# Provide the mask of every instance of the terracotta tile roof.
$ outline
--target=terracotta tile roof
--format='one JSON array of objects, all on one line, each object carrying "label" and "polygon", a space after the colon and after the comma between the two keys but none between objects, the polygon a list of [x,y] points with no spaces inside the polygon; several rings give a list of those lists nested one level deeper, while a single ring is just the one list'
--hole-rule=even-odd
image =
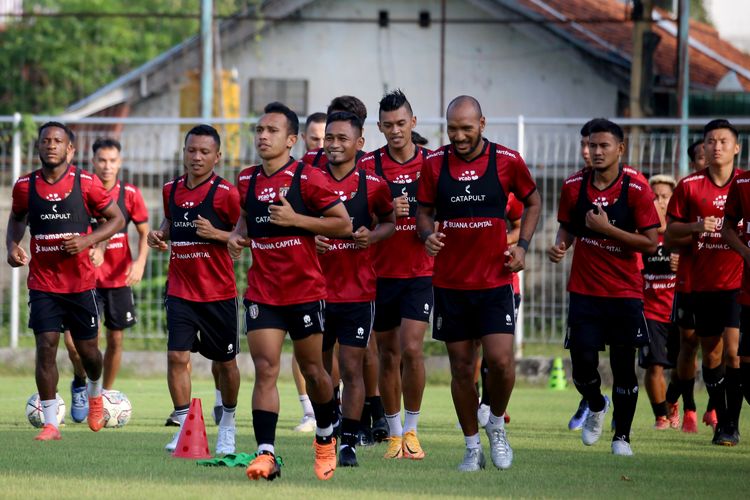
[{"label": "terracotta tile roof", "polygon": [[[633,24],[630,20],[631,5],[615,0],[518,0],[518,4],[529,11],[549,19],[560,19],[561,14],[565,19],[597,20],[593,22],[563,23],[554,25],[576,39],[584,43],[593,51],[630,60],[632,53],[632,34]],[[654,72],[665,81],[674,81],[677,51],[676,23],[669,21],[670,14],[657,8],[656,13],[666,21],[665,25],[674,27],[674,34],[657,23],[653,23],[653,31],[662,37],[654,55]],[[692,41],[697,42],[726,59],[750,72],[750,56],[720,38],[716,30],[711,25],[691,20],[689,33]],[[690,46],[690,69],[691,87],[699,89],[715,89],[719,82],[731,69],[724,63],[696,48]],[[750,91],[750,79],[738,74],[739,81],[746,91]],[[610,19],[626,21],[601,22]]]}]

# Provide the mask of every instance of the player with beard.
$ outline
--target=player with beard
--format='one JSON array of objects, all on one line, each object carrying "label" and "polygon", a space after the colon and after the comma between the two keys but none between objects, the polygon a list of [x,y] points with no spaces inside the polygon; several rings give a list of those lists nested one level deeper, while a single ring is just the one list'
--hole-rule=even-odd
[{"label": "player with beard", "polygon": [[[58,122],[47,122],[38,129],[38,149],[42,168],[19,178],[13,187],[11,211],[6,234],[7,260],[12,267],[30,266],[27,284],[29,291],[29,327],[34,331],[36,346],[36,381],[45,424],[35,439],[42,441],[61,439],[57,421],[58,401],[56,397],[58,378],[56,354],[61,334],[68,328],[88,378],[86,389],[89,401],[88,425],[95,433],[104,426],[102,391],[102,355],[98,348],[98,312],[95,293],[96,277],[90,254],[91,247],[109,238],[125,224],[124,217],[98,178],[70,165],[69,158],[73,149],[74,135],[68,127]],[[28,224],[31,236],[31,259],[20,245]],[[93,216],[105,220],[92,232],[89,219]]]},{"label": "player with beard", "polygon": [[333,434],[335,403],[331,380],[324,367],[322,358],[323,320],[325,311],[326,285],[316,254],[315,235],[346,237],[352,234],[352,225],[345,208],[322,172],[290,157],[290,152],[297,140],[299,128],[298,116],[282,103],[275,102],[266,106],[255,128],[255,144],[263,163],[244,169],[239,176],[242,213],[228,243],[232,256],[237,259],[245,247],[251,247],[253,265],[248,271],[248,286],[245,296],[247,336],[250,353],[255,367],[255,377],[252,400],[253,426],[259,451],[245,472],[250,480],[273,479],[281,473],[275,455],[275,437],[279,408],[277,384],[283,340],[288,331],[293,343],[294,353],[304,377],[316,418],[314,472],[321,481],[332,478],[336,467],[336,440]]},{"label": "player with beard", "polygon": [[[490,393],[491,414],[485,428],[490,444],[492,461],[497,468],[506,469],[512,465],[513,453],[507,439],[503,418],[515,379],[513,336],[515,328],[512,273],[523,269],[527,250],[541,212],[541,199],[528,169],[518,153],[482,138],[486,120],[475,97],[460,96],[452,100],[447,109],[447,131],[451,143],[429,155],[422,168],[417,195],[419,205],[416,216],[417,230],[429,255],[435,256],[433,279],[435,304],[433,337],[446,343],[451,369],[451,392],[466,444],[464,458],[459,467],[460,471],[475,471],[484,467],[484,457],[479,436],[477,419],[478,395],[473,380],[476,353],[475,339],[480,339],[488,368],[487,382]],[[508,193],[513,193],[525,206],[518,244],[508,250],[505,217]]]}]

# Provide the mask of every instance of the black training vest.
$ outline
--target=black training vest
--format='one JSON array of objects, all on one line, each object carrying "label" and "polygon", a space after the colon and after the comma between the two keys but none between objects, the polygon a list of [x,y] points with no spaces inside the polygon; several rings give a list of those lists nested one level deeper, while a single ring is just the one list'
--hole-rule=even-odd
[{"label": "black training vest", "polygon": [[[185,208],[179,207],[175,202],[175,193],[180,177],[174,180],[169,197],[169,208],[171,217],[170,238],[173,242],[208,242],[216,245],[217,241],[204,239],[197,235],[195,223],[199,215],[208,220],[217,229],[227,231],[232,230],[232,223],[225,222],[219,217],[214,208],[214,197],[222,178],[214,174],[214,181],[204,199],[196,207]],[[182,176],[186,188],[187,176]]]},{"label": "black training vest", "polygon": [[[271,204],[259,201],[255,193],[256,180],[263,166],[258,165],[252,174],[247,191],[245,204],[247,232],[250,238],[271,237],[310,236],[314,234],[300,227],[283,227],[270,223],[269,208]],[[305,206],[301,193],[301,175],[305,163],[297,162],[293,178],[285,197],[296,213],[309,216],[317,216]],[[271,203],[280,207],[281,201]],[[275,175],[283,175],[281,171],[277,171]],[[263,222],[257,222],[259,218],[263,218]]]},{"label": "black training vest", "polygon": [[[572,221],[569,225],[569,230],[575,237],[586,237],[600,239],[606,239],[605,236],[590,229],[585,225],[586,214],[589,210],[598,209],[596,205],[588,199],[587,192],[587,186],[591,179],[591,171],[587,170],[583,174],[578,198],[573,211]],[[622,188],[619,196],[615,203],[602,207],[608,217],[611,224],[618,228],[628,232],[635,232],[636,228],[636,224],[634,219],[628,206],[628,195],[630,180],[630,175],[624,174],[620,168],[620,175],[622,175]]]},{"label": "black training vest", "polygon": [[[370,230],[373,221],[369,210],[367,185],[366,178],[366,172],[362,169],[358,169],[359,177],[357,190],[355,195],[346,199],[343,203],[346,208],[352,222],[353,230],[354,231],[363,226]],[[331,186],[335,189],[337,181],[333,176],[329,167],[327,167],[332,179]],[[353,235],[346,238],[336,238],[339,239],[353,239]]]},{"label": "black training vest", "polygon": [[[397,198],[406,195],[409,203],[409,217],[416,217],[417,202],[416,197],[418,186],[417,181],[406,184],[400,184],[394,183],[387,179],[383,171],[381,158],[381,154],[387,154],[386,150],[387,146],[383,148],[379,149],[374,152],[375,172],[377,175],[386,180],[391,192],[392,198]],[[421,152],[424,161],[427,156],[427,149],[417,146],[418,154]]]},{"label": "black training vest", "polygon": [[117,204],[120,209],[121,210],[125,220],[125,222],[122,228],[118,233],[127,233],[127,225],[131,222],[132,218],[129,212],[126,207],[125,198],[125,183],[120,182],[120,189]]},{"label": "black training vest", "polygon": [[644,267],[642,271],[643,274],[664,275],[672,275],[676,274],[670,269],[670,253],[662,243],[659,243],[656,253],[649,255],[643,254],[643,263]]},{"label": "black training vest", "polygon": [[[30,178],[29,191],[28,222],[30,229],[31,236],[68,233],[87,234],[90,223],[90,217],[84,203],[81,187],[80,169],[76,169],[73,188],[65,199],[57,201],[49,201],[41,198],[38,194],[35,186],[38,172],[33,172]],[[64,175],[69,175],[68,170]]]},{"label": "black training vest", "polygon": [[[454,179],[449,170],[449,152],[450,146],[443,146],[443,159],[438,181],[435,209],[436,209],[435,220],[440,221],[465,218],[495,218],[504,219],[507,202],[507,197],[498,177],[496,162],[496,145],[489,141],[487,145],[490,154],[486,170],[482,177],[476,179],[461,181]],[[467,163],[467,169],[471,164]]]}]

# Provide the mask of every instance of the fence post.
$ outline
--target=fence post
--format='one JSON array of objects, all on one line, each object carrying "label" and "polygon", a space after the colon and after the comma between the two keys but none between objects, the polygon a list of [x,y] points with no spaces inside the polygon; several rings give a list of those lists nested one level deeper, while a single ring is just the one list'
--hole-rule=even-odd
[{"label": "fence post", "polygon": [[[11,288],[10,333],[10,347],[15,350],[18,346],[20,315],[20,268],[11,268]],[[20,177],[21,171],[21,160],[22,136],[20,127],[21,121],[21,113],[14,113],[13,118],[13,134],[12,157],[12,170],[13,184]]]},{"label": "fence post", "polygon": [[[524,271],[518,272],[519,280],[519,292],[522,298],[518,309],[517,316],[516,329],[514,338],[515,344],[515,355],[516,359],[521,359],[523,355],[524,325],[525,325],[524,316]],[[517,149],[522,158],[525,157],[525,123],[523,115],[519,115],[517,123]],[[528,263],[528,254],[527,261]]]}]

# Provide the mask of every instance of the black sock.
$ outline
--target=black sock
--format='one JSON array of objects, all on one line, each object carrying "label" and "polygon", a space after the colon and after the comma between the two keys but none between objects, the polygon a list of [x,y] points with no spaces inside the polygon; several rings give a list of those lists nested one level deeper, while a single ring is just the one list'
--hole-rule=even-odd
[{"label": "black sock", "polygon": [[360,420],[360,424],[362,429],[369,429],[371,426],[371,403],[367,397],[363,406]]},{"label": "black sock", "polygon": [[636,410],[638,394],[638,385],[628,387],[613,387],[613,418],[615,421],[615,435],[620,437],[625,436],[628,441],[634,415]]},{"label": "black sock", "polygon": [[74,374],[73,383],[72,382],[73,388],[78,388],[85,387],[86,385],[86,377],[78,377],[80,376]]},{"label": "black sock", "polygon": [[750,363],[745,363],[741,362],[740,367],[740,373],[742,390],[746,401],[750,404]]},{"label": "black sock", "polygon": [[703,365],[703,377],[709,397],[716,413],[718,422],[720,426],[725,424],[724,420],[726,417],[726,398],[725,375],[725,369],[724,365],[720,365],[715,368],[708,368]]},{"label": "black sock", "polygon": [[685,411],[696,411],[696,405],[694,397],[694,392],[695,378],[684,380],[680,380],[679,384],[680,384],[682,399],[683,397],[683,405]]},{"label": "black sock", "polygon": [[335,402],[333,398],[325,403],[316,403],[311,401],[316,420],[317,427],[324,429],[330,426],[334,423],[335,409]]},{"label": "black sock", "polygon": [[278,420],[278,414],[276,413],[262,410],[252,410],[253,428],[256,441],[259,447],[262,444],[268,444],[273,446],[275,442],[275,433]]},{"label": "black sock", "polygon": [[384,418],[384,408],[383,408],[381,396],[372,396],[365,399],[370,402],[370,406],[371,417],[373,422]]},{"label": "black sock", "polygon": [[655,417],[667,417],[668,411],[667,401],[657,403],[651,403],[652,409]]},{"label": "black sock", "polygon": [[602,411],[605,406],[605,402],[604,397],[601,392],[601,380],[598,370],[599,356],[597,351],[586,351],[570,350],[571,359],[573,382],[576,388],[583,398],[587,401],[590,411],[595,412]]},{"label": "black sock", "polygon": [[674,381],[670,381],[667,388],[666,395],[666,402],[673,405],[673,404],[677,403],[681,394],[680,380],[676,380]]},{"label": "black sock", "polygon": [[490,397],[489,392],[487,386],[487,377],[488,369],[486,361],[484,358],[482,358],[480,370],[481,388],[481,404],[490,405]]},{"label": "black sock", "polygon": [[355,449],[357,441],[357,436],[359,428],[360,422],[356,420],[344,417],[342,420],[341,433],[341,441],[342,445],[352,447],[350,448]]},{"label": "black sock", "polygon": [[739,419],[742,407],[743,401],[740,370],[739,368],[726,367],[726,376],[725,381],[727,409],[727,420],[734,429],[739,425]]}]

